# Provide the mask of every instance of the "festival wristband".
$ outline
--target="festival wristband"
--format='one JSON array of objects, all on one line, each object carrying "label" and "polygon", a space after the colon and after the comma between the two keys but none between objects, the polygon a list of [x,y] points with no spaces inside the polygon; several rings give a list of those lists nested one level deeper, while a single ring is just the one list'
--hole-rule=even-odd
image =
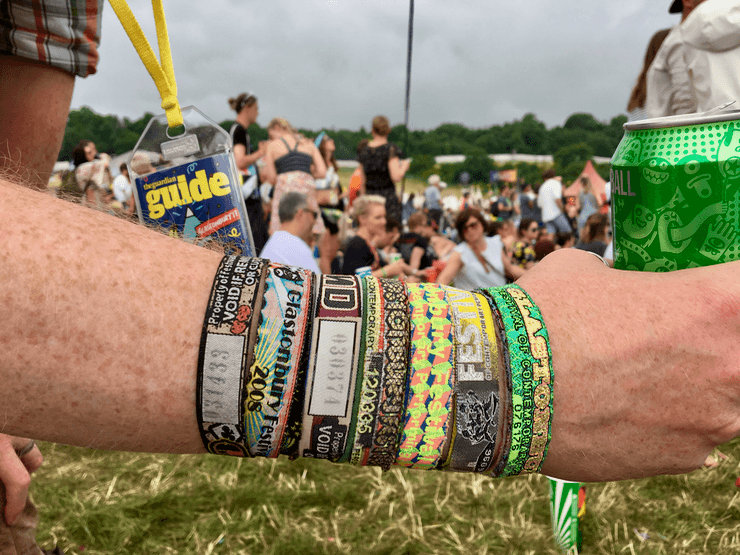
[{"label": "festival wristband", "polygon": [[456,357],[456,379],[454,389],[454,415],[448,460],[450,470],[472,472],[486,472],[492,464],[499,426],[499,378],[498,351],[492,315],[488,301],[479,294],[455,289],[450,287],[443,287],[452,312],[453,322],[453,335]]},{"label": "festival wristband", "polygon": [[246,421],[248,450],[251,456],[274,458],[278,456],[286,428],[303,349],[307,324],[310,317],[311,279],[312,273],[308,270],[271,263],[266,277],[262,307],[259,320],[259,331],[247,384],[246,409]]},{"label": "festival wristband", "polygon": [[522,315],[527,333],[530,349],[529,355],[533,361],[532,369],[534,384],[534,398],[532,440],[528,458],[524,464],[524,470],[528,473],[539,472],[545,459],[551,438],[551,432],[554,395],[553,394],[554,374],[552,362],[552,353],[548,334],[541,311],[523,289],[516,284],[507,285],[507,291],[516,303]]},{"label": "festival wristband", "polygon": [[504,325],[510,362],[511,380],[512,435],[507,464],[500,476],[508,476],[539,471],[549,444],[552,412],[552,376],[551,353],[548,337],[540,311],[523,290],[514,284],[508,286],[488,289],[486,292],[494,302],[501,315]]},{"label": "festival wristband", "polygon": [[381,467],[385,470],[389,470],[395,460],[399,442],[399,432],[404,415],[406,391],[408,382],[409,324],[409,315],[408,292],[404,281],[392,279],[380,279],[384,314],[383,343],[385,354],[382,375],[382,394],[367,464]]},{"label": "festival wristband", "polygon": [[196,393],[196,405],[198,426],[205,448],[212,453],[248,457],[244,408],[247,374],[256,339],[267,261],[259,259],[234,256],[225,256],[222,260],[216,273],[205,316],[199,352]]},{"label": "festival wristband", "polygon": [[317,276],[312,273],[310,279],[311,293],[308,297],[309,303],[308,311],[309,316],[307,320],[301,359],[298,368],[298,372],[291,402],[289,416],[280,450],[280,454],[288,456],[293,460],[299,456],[299,448],[302,426],[303,412],[305,404],[306,384],[310,356],[310,340],[312,336],[313,322],[313,316],[315,308],[317,281]]},{"label": "festival wristband", "polygon": [[411,327],[410,372],[409,387],[407,393],[402,436],[396,460],[397,465],[414,468],[431,469],[437,467],[445,447],[452,406],[454,369],[454,345],[452,339],[452,317],[450,308],[444,297],[444,292],[437,284],[409,284],[409,306]]},{"label": "festival wristband", "polygon": [[315,315],[312,332],[311,352],[306,385],[307,397],[304,408],[300,447],[300,456],[327,459],[337,463],[344,455],[352,416],[362,327],[361,289],[357,276],[324,275],[319,278]]},{"label": "festival wristband", "polygon": [[[494,451],[491,476],[498,477],[502,474],[508,461],[508,456],[512,441],[513,429],[513,415],[511,399],[511,370],[508,347],[504,324],[501,315],[492,299],[482,291],[483,296],[488,302],[493,318],[498,347],[499,363],[499,391],[500,397],[499,440]],[[521,422],[516,429],[521,433]]]},{"label": "festival wristband", "polygon": [[361,345],[360,365],[362,372],[358,373],[357,380],[361,379],[361,386],[358,390],[360,395],[355,399],[356,415],[353,419],[350,435],[353,439],[350,463],[358,465],[366,466],[377,418],[381,396],[384,359],[383,344],[383,304],[380,297],[381,293],[379,279],[370,276],[363,278],[363,327]]}]

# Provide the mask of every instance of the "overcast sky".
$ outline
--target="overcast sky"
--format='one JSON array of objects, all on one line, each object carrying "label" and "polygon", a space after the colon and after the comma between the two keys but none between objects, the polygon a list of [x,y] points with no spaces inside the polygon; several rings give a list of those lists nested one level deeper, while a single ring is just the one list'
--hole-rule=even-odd
[{"label": "overcast sky", "polygon": [[[670,0],[524,0],[501,2],[494,0],[416,0],[415,9],[409,128],[429,130],[449,121],[477,128],[514,121],[531,111],[549,127],[562,125],[571,113],[587,112],[604,122],[623,112],[641,66],[647,44],[654,31],[677,24],[680,16],[668,14]],[[260,123],[265,126],[273,116],[286,116],[294,126],[316,130],[323,128],[359,129],[378,114],[388,115],[393,125],[403,123],[409,2],[405,0],[164,0],[181,107],[194,105],[217,122],[235,118],[226,101],[241,92],[253,91],[260,100]],[[105,7],[98,74],[77,81],[72,107],[88,106],[96,112],[138,119],[147,111],[161,113],[159,94],[109,4]],[[128,0],[151,44],[157,46],[150,1]]]}]

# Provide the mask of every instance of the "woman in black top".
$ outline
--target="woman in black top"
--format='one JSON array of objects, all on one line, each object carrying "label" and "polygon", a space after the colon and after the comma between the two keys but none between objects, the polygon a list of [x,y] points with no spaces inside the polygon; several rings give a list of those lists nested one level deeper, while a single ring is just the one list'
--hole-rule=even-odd
[{"label": "woman in black top", "polygon": [[371,194],[383,196],[386,200],[386,212],[388,217],[398,221],[402,221],[402,207],[398,197],[395,184],[402,180],[410,165],[410,159],[400,160],[400,151],[395,144],[388,142],[388,136],[391,130],[388,118],[384,116],[376,116],[372,122],[372,139],[367,144],[362,143],[358,149],[358,157],[363,174],[362,194]]},{"label": "woman in black top", "polygon": [[266,142],[261,141],[257,149],[253,149],[248,131],[248,127],[257,121],[259,110],[257,97],[250,93],[243,93],[229,100],[229,105],[237,114],[236,120],[229,131],[232,139],[234,157],[238,168],[241,171],[243,182],[255,176],[254,187],[250,190],[245,192],[245,204],[255,246],[255,256],[259,255],[268,238],[268,234],[259,187],[260,182],[255,163],[266,154]]},{"label": "woman in black top", "polygon": [[385,233],[386,223],[385,198],[377,195],[363,195],[358,198],[353,205],[354,216],[358,226],[356,234],[346,245],[341,274],[351,275],[372,275],[379,278],[392,277],[403,277],[414,274],[413,269],[401,259],[382,267],[378,253],[374,243],[376,238]]}]

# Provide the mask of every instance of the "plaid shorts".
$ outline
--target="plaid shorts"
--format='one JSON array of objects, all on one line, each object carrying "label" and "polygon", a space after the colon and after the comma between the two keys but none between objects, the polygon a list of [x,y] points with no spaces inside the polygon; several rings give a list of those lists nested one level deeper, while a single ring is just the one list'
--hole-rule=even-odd
[{"label": "plaid shorts", "polygon": [[0,53],[14,55],[38,61],[61,69],[75,75],[82,77],[95,73],[98,60],[103,0],[0,0]]}]

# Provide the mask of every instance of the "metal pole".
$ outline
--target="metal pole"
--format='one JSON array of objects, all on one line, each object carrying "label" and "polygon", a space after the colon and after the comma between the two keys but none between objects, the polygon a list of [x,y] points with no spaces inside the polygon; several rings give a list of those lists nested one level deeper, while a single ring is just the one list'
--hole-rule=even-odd
[{"label": "metal pole", "polygon": [[[404,152],[407,157],[409,156],[408,148],[409,144],[409,129],[408,131],[409,119],[410,89],[413,34],[414,0],[410,0],[409,22],[408,31],[407,59],[406,76],[405,107],[404,129],[405,133],[404,142]],[[401,202],[403,202],[403,197],[405,190],[405,174],[402,181],[401,196]]]}]

